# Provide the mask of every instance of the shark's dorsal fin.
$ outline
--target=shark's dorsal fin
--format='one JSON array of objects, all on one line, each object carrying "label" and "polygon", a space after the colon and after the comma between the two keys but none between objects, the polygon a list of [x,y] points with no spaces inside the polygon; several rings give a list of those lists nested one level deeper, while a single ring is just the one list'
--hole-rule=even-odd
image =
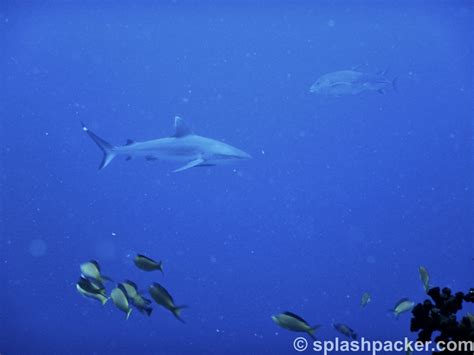
[{"label": "shark's dorsal fin", "polygon": [[174,137],[176,137],[177,138],[186,136],[192,134],[192,132],[190,128],[189,128],[181,117],[177,116],[175,118],[175,132]]},{"label": "shark's dorsal fin", "polygon": [[136,142],[131,139],[127,139],[125,146],[126,145],[131,145],[135,143]]}]

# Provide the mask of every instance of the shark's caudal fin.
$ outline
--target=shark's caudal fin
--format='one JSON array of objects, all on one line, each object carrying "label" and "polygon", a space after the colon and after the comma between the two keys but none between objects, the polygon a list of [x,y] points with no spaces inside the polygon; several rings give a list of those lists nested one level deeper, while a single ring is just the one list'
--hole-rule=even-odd
[{"label": "shark's caudal fin", "polygon": [[81,122],[83,130],[84,131],[85,131],[104,153],[103,159],[99,167],[99,170],[105,168],[113,159],[116,155],[116,153],[114,150],[115,147],[103,139],[98,136],[87,128],[84,123]]}]

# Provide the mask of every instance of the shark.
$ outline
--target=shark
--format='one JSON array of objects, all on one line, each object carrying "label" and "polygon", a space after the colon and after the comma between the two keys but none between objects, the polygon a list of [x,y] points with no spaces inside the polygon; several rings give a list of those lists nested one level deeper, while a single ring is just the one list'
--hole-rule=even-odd
[{"label": "shark", "polygon": [[108,166],[115,157],[120,156],[125,156],[127,160],[137,157],[143,157],[149,161],[159,160],[179,162],[185,165],[183,165],[172,172],[179,172],[193,168],[228,164],[235,161],[246,160],[252,158],[249,154],[237,148],[223,142],[194,134],[190,128],[181,117],[176,116],[174,120],[175,131],[173,136],[138,142],[128,139],[125,145],[117,146],[111,144],[94,133],[81,121],[83,131],[92,139],[103,152],[103,158],[99,166],[99,170]]}]

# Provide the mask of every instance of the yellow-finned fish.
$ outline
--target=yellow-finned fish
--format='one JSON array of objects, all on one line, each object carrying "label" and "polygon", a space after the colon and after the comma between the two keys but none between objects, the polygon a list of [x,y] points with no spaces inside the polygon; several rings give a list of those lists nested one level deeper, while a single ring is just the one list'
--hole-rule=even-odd
[{"label": "yellow-finned fish", "polygon": [[150,316],[154,308],[150,307],[151,301],[143,297],[138,291],[137,285],[133,282],[129,280],[120,283],[128,298],[132,305],[136,308],[142,313]]},{"label": "yellow-finned fish", "polygon": [[424,266],[420,266],[419,269],[420,278],[423,284],[423,285],[425,292],[428,292],[430,288],[429,281],[430,279],[429,274],[427,270]]},{"label": "yellow-finned fish", "polygon": [[281,327],[288,330],[296,332],[303,332],[308,334],[311,338],[316,339],[314,333],[321,325],[311,326],[301,317],[291,312],[287,311],[271,317],[274,322]]},{"label": "yellow-finned fish", "polygon": [[169,310],[177,319],[184,323],[184,320],[180,317],[180,313],[183,308],[188,308],[184,305],[180,306],[176,306],[172,297],[169,293],[164,287],[157,283],[153,283],[149,288],[149,292],[152,297],[155,301],[158,304]]},{"label": "yellow-finned fish", "polygon": [[365,307],[371,300],[371,295],[367,292],[366,292],[362,295],[361,299],[360,304],[361,307]]},{"label": "yellow-finned fish", "polygon": [[112,280],[108,277],[103,275],[102,276],[100,266],[98,262],[94,260],[90,260],[89,262],[82,263],[80,266],[80,270],[83,276],[97,281],[98,283],[102,285],[104,281],[110,281]]},{"label": "yellow-finned fish", "polygon": [[135,265],[142,270],[147,271],[151,271],[158,270],[162,272],[163,274],[163,270],[162,261],[158,262],[150,258],[140,254],[137,254],[134,260]]},{"label": "yellow-finned fish", "polygon": [[125,291],[128,298],[131,299],[135,298],[138,294],[137,287],[135,283],[129,280],[126,280],[122,282],[118,285],[121,285]]},{"label": "yellow-finned fish", "polygon": [[123,288],[123,287],[119,285],[119,286],[112,290],[111,294],[111,298],[113,302],[117,308],[125,313],[127,321],[132,311],[132,308],[131,308],[127,298],[126,293]]},{"label": "yellow-finned fish", "polygon": [[333,323],[333,327],[340,333],[354,340],[357,340],[357,333],[352,329],[348,326],[344,324],[338,323],[334,324]]},{"label": "yellow-finned fish", "polygon": [[83,277],[82,276],[76,284],[76,289],[82,296],[98,300],[103,306],[109,299],[106,295],[105,289],[89,280]]},{"label": "yellow-finned fish", "polygon": [[391,310],[388,311],[392,312],[395,316],[397,319],[401,313],[403,313],[408,312],[412,310],[415,304],[412,300],[411,302],[408,298],[404,298],[402,299],[396,303],[395,307]]}]

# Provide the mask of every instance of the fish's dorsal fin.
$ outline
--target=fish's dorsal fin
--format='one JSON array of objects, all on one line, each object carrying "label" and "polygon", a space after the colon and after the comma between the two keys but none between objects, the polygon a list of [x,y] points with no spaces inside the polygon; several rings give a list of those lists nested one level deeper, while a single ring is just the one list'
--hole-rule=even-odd
[{"label": "fish's dorsal fin", "polygon": [[137,254],[137,257],[140,258],[147,260],[154,263],[158,263],[156,261],[142,254]]},{"label": "fish's dorsal fin", "polygon": [[123,294],[128,301],[129,296],[125,287],[121,284],[117,284],[117,287],[116,288],[120,290]]},{"label": "fish's dorsal fin", "polygon": [[100,273],[100,267],[99,263],[95,260],[90,260],[90,264],[91,262],[94,266],[95,264],[95,266]]},{"label": "fish's dorsal fin", "polygon": [[127,284],[136,290],[136,292],[138,288],[137,286],[134,282],[129,280],[126,280],[123,282]]},{"label": "fish's dorsal fin", "polygon": [[291,312],[287,311],[282,314],[284,314],[293,318],[297,319],[302,322],[306,324],[308,324],[304,319],[297,315]]},{"label": "fish's dorsal fin", "polygon": [[175,132],[174,137],[178,138],[186,136],[193,134],[192,133],[191,129],[190,129],[181,117],[177,116],[175,116]]},{"label": "fish's dorsal fin", "polygon": [[131,145],[135,143],[135,141],[131,139],[127,139],[125,146],[126,144],[126,146]]}]

